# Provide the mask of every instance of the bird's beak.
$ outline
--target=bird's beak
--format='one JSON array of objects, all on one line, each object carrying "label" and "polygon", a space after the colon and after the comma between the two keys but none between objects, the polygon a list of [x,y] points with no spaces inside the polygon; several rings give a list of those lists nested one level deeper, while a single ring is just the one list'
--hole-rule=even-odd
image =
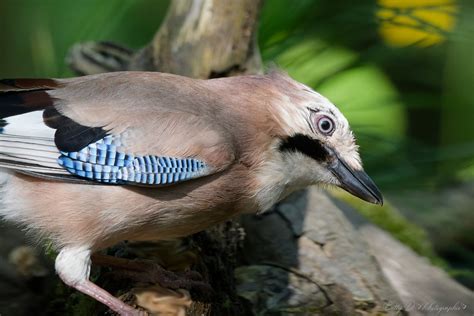
[{"label": "bird's beak", "polygon": [[383,199],[382,195],[377,187],[370,177],[366,174],[364,170],[355,170],[348,165],[341,157],[337,157],[330,166],[330,169],[337,179],[339,180],[341,188],[365,201],[376,204],[383,205]]}]

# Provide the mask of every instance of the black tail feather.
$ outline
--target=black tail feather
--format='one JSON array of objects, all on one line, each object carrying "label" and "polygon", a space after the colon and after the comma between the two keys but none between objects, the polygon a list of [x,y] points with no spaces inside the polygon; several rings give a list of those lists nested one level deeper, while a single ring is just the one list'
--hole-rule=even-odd
[{"label": "black tail feather", "polygon": [[4,79],[0,81],[0,118],[4,118],[29,112],[39,110],[41,110],[53,105],[54,100],[47,92],[47,90],[55,89],[59,86],[57,82],[51,79]]},{"label": "black tail feather", "polygon": [[19,91],[45,90],[54,89],[59,86],[58,82],[52,79],[0,79],[0,93],[4,92]]}]

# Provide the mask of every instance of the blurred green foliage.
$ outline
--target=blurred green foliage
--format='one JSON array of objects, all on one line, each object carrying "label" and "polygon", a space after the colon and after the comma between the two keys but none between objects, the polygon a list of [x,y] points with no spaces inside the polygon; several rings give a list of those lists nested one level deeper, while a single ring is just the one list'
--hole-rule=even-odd
[{"label": "blurred green foliage", "polygon": [[106,40],[121,43],[132,48],[139,48],[145,45],[150,40],[160,24],[166,13],[170,1],[140,0],[83,0],[79,1],[69,0],[0,0],[0,77],[65,77],[74,75],[63,62],[68,49],[75,43],[90,40]]}]

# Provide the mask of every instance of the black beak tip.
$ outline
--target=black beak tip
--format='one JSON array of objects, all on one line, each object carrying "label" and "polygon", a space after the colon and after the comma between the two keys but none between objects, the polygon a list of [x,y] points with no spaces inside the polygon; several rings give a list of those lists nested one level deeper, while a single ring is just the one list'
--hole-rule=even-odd
[{"label": "black beak tip", "polygon": [[374,201],[371,203],[378,205],[383,206],[384,202],[384,200],[382,194],[377,190],[374,195]]},{"label": "black beak tip", "polygon": [[334,173],[341,183],[340,187],[357,197],[367,202],[378,205],[383,205],[383,197],[379,189],[368,175],[362,170],[353,170],[349,168],[346,164],[342,163],[336,166],[340,168],[334,169]]},{"label": "black beak tip", "polygon": [[384,202],[383,197],[381,197],[378,202],[377,204],[381,206],[385,205],[384,204]]},{"label": "black beak tip", "polygon": [[362,168],[358,170],[350,167],[344,160],[338,157],[330,168],[333,174],[340,182],[339,186],[343,189],[357,197],[367,202],[383,206],[383,196],[378,188],[372,180],[365,172]]},{"label": "black beak tip", "polygon": [[383,206],[384,202],[383,196],[375,185],[374,185],[370,187],[370,190],[359,191],[347,190],[347,188],[344,188],[345,190],[359,198],[369,203],[377,205]]},{"label": "black beak tip", "polygon": [[384,202],[383,196],[378,188],[369,176],[362,170],[354,172],[357,177],[364,188],[363,193],[362,195],[364,200],[371,203],[382,206]]}]

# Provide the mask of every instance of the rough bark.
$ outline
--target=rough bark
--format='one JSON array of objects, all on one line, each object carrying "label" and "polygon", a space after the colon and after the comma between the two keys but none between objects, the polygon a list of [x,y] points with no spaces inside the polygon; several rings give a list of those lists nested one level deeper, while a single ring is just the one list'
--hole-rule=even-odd
[{"label": "rough bark", "polygon": [[[370,252],[373,253],[384,274],[389,281],[399,294],[404,307],[412,316],[430,315],[445,315],[470,316],[474,315],[474,296],[473,292],[456,282],[443,270],[430,264],[427,259],[419,256],[410,249],[392,238],[389,234],[365,221],[360,221],[355,226],[360,236],[367,242]],[[386,309],[396,310],[400,307],[393,302],[386,303]]]},{"label": "rough bark", "polygon": [[259,10],[261,6],[261,0],[220,1],[216,0],[185,0],[183,1],[173,1],[166,19],[150,44],[133,57],[128,67],[131,70],[154,70],[198,78],[220,77],[240,73],[255,73],[261,70],[261,61],[256,40],[256,36]]},{"label": "rough bark", "polygon": [[124,48],[110,43],[85,43],[77,45],[71,50],[67,61],[73,70],[81,74],[91,74],[109,71],[128,70],[141,70],[167,72],[195,78],[207,78],[220,77],[248,73],[259,73],[263,69],[257,43],[257,34],[258,16],[262,1],[256,0],[223,1],[215,0],[181,0],[172,2],[167,16],[150,44],[145,47],[135,54]]},{"label": "rough bark", "polygon": [[239,294],[251,301],[255,314],[262,312],[270,314],[326,315],[387,314],[395,315],[400,311],[387,311],[384,307],[391,302],[400,303],[398,296],[383,276],[376,262],[368,251],[365,242],[357,236],[357,233],[341,211],[327,195],[315,188],[296,193],[262,217],[244,216],[241,221],[246,233],[242,257],[247,265],[238,267],[236,273]]}]

